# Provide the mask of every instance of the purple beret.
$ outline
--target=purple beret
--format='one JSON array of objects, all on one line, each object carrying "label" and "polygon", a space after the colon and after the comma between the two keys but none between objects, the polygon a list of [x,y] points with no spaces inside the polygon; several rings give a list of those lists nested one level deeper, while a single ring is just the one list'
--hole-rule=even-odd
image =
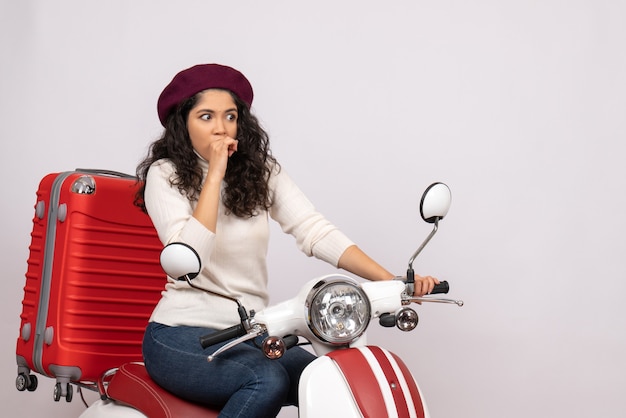
[{"label": "purple beret", "polygon": [[166,121],[170,112],[183,101],[202,91],[213,88],[228,90],[233,93],[250,107],[253,99],[253,90],[251,84],[242,73],[235,69],[227,66],[216,64],[200,64],[179,72],[165,88],[160,95],[158,100],[157,107],[158,115],[162,125],[165,126]]}]

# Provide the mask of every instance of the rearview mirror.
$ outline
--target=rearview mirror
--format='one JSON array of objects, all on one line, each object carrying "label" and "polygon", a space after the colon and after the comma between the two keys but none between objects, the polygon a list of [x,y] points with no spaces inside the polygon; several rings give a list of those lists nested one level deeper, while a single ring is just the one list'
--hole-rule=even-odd
[{"label": "rearview mirror", "polygon": [[433,223],[445,217],[451,205],[451,192],[449,188],[445,183],[437,182],[430,185],[425,191],[422,196],[420,204],[420,213],[422,218],[429,223]]},{"label": "rearview mirror", "polygon": [[186,280],[195,278],[200,273],[201,267],[201,261],[199,256],[195,250],[190,246],[186,244],[178,242],[168,244],[161,252],[160,259],[160,264],[167,275],[178,280]]}]

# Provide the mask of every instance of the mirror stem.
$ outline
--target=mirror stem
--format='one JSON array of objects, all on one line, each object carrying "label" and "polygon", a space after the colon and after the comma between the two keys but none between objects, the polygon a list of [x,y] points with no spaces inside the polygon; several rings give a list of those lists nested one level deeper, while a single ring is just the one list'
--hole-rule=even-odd
[{"label": "mirror stem", "polygon": [[[425,240],[411,257],[408,264],[407,277],[407,284],[410,278],[412,283],[414,283],[413,263],[415,259],[421,252],[438,230],[438,223],[440,218],[435,218],[433,230],[431,232]],[[411,277],[408,277],[410,273]]]}]

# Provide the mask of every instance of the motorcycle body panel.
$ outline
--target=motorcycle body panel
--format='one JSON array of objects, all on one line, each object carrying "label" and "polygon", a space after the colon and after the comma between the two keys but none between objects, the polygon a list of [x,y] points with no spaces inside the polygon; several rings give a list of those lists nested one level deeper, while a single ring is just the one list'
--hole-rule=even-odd
[{"label": "motorcycle body panel", "polygon": [[300,406],[300,418],[319,418],[333,416],[350,417],[431,418],[416,382],[402,361],[395,355],[379,347],[366,346],[334,351],[328,355],[319,357],[306,368],[301,377],[299,390]]},{"label": "motorcycle body panel", "polygon": [[90,405],[79,417],[80,418],[148,418],[143,413],[131,407],[120,404],[112,400],[103,400],[99,399]]},{"label": "motorcycle body panel", "polygon": [[330,357],[322,356],[315,360],[304,370],[300,380],[299,393],[299,418],[317,418],[337,416],[344,417],[361,417],[358,407],[350,390],[346,384],[341,371]]},{"label": "motorcycle body panel", "polygon": [[[307,297],[313,288],[320,282],[335,279],[356,282],[353,278],[340,274],[332,274],[316,278],[305,284],[298,294],[293,298],[267,308],[257,313],[255,318],[258,322],[266,324],[268,335],[284,336],[289,335],[299,335],[310,342],[316,355],[321,356],[329,353],[338,348],[329,343],[320,341],[310,328],[307,321],[308,317],[308,308],[306,304]],[[370,302],[371,314],[374,319],[384,313],[395,312],[402,306],[400,295],[405,287],[401,281],[393,281],[360,283]],[[367,337],[365,332],[361,337],[351,343],[350,346],[361,346],[367,344]]]}]

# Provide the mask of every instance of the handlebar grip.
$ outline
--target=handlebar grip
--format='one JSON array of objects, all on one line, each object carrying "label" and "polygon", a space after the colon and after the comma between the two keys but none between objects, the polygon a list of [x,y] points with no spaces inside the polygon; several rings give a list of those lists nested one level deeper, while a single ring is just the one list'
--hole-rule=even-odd
[{"label": "handlebar grip", "polygon": [[430,294],[447,294],[449,291],[449,285],[447,281],[442,281],[438,284],[435,284],[434,288]]},{"label": "handlebar grip", "polygon": [[246,331],[242,324],[238,324],[228,328],[203,336],[199,338],[201,346],[204,348],[241,336],[246,334]]}]

